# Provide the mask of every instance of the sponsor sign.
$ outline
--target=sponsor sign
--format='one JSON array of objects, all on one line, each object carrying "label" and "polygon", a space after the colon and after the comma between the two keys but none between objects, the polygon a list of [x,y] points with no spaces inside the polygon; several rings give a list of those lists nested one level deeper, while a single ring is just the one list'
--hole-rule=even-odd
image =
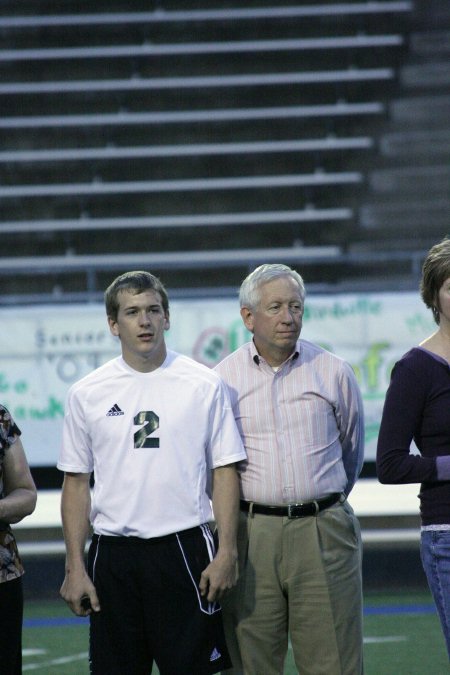
[{"label": "sponsor sign", "polygon": [[[30,465],[51,466],[56,463],[60,443],[66,393],[70,385],[92,370],[120,353],[120,342],[110,334],[102,304],[82,305],[51,305],[0,309],[1,330],[0,341],[0,401],[9,408],[21,430]],[[302,337],[320,345],[349,361],[355,371],[364,399],[366,423],[366,460],[373,460],[384,398],[392,366],[400,356],[435,330],[431,314],[424,306],[417,293],[385,293],[377,294],[314,295],[306,297]],[[208,299],[204,300],[179,300],[171,302],[171,328],[167,335],[167,346],[211,367],[251,338],[241,321],[237,299]]]}]

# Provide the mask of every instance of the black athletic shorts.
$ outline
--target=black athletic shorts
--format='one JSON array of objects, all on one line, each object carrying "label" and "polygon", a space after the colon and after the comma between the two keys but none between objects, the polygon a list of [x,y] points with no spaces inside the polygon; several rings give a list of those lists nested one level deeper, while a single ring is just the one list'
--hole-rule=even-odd
[{"label": "black athletic shorts", "polygon": [[23,609],[23,592],[22,577],[18,577],[11,580],[0,583],[0,675],[20,675],[22,672],[22,631]]},{"label": "black athletic shorts", "polygon": [[223,632],[221,608],[217,603],[210,603],[201,596],[198,588],[201,572],[207,567],[215,552],[212,533],[208,524],[163,537],[148,539],[94,535],[89,551],[88,570],[96,588],[102,610],[90,616],[90,672],[94,675],[150,675],[153,662],[157,664],[161,675],[211,675],[231,666]]}]

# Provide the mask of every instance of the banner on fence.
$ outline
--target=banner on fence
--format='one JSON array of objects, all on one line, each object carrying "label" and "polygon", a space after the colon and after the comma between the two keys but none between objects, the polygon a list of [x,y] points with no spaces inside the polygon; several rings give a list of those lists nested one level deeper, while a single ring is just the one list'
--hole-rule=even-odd
[{"label": "banner on fence", "polygon": [[[51,305],[0,309],[1,330],[0,341],[0,402],[9,408],[21,430],[30,465],[51,466],[55,464],[59,449],[66,393],[70,385],[93,369],[120,353],[119,341],[110,335],[103,306],[99,304],[82,305]],[[392,366],[403,353],[421,341],[435,329],[431,314],[424,306],[417,293],[385,293],[379,294],[307,295],[302,337],[319,344],[349,361],[357,376],[364,399],[366,426],[366,460],[374,460],[382,408]],[[171,302],[171,328],[167,335],[168,346],[211,367],[250,338],[240,318],[237,299],[208,299],[204,300],[178,300]]]}]

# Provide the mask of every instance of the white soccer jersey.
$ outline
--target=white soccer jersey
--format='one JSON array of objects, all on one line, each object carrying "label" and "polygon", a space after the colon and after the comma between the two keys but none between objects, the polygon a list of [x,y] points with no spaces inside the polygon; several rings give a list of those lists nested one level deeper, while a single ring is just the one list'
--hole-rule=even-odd
[{"label": "white soccer jersey", "polygon": [[141,373],[129,367],[121,357],[112,360],[89,374],[71,387],[67,399],[62,446],[57,466],[62,471],[77,473],[94,473],[95,477],[92,499],[91,521],[97,534],[133,536],[145,538],[160,536],[200,525],[212,518],[208,478],[211,469],[245,459],[245,453],[234,419],[226,388],[216,373],[187,357],[169,351],[163,365],[151,373]]}]

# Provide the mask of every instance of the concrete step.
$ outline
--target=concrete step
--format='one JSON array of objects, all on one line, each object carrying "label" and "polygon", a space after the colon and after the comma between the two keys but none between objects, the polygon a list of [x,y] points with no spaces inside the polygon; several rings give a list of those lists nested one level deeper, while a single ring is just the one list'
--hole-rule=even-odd
[{"label": "concrete step", "polygon": [[407,131],[403,132],[387,133],[382,136],[379,141],[379,149],[382,157],[389,159],[409,159],[414,161],[418,158],[424,159],[429,158],[441,158],[442,155],[446,156],[450,156],[450,120],[449,126],[441,129],[430,129],[419,131]]},{"label": "concrete step", "polygon": [[405,196],[412,193],[439,194],[446,195],[449,193],[450,179],[450,165],[446,164],[444,165],[426,166],[420,166],[401,168],[392,168],[374,171],[369,174],[369,186],[373,193],[384,194],[389,193],[397,195],[401,194]]},{"label": "concrete step", "polygon": [[405,201],[400,200],[391,204],[381,203],[366,203],[359,209],[359,223],[362,228],[374,230],[378,229],[391,233],[399,231],[413,234],[419,231],[426,232],[431,236],[432,232],[441,237],[448,229],[450,206],[450,199],[446,198],[438,199],[425,199]]}]

